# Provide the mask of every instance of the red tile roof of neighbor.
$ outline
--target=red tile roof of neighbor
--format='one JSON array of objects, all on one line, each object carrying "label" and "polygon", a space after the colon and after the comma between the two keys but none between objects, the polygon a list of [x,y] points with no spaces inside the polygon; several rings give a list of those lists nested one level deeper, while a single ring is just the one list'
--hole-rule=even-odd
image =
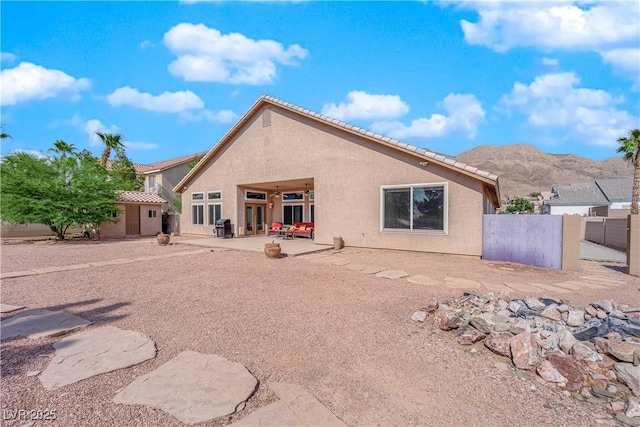
[{"label": "red tile roof of neighbor", "polygon": [[[201,152],[187,155],[167,160],[160,161],[150,164],[145,164],[133,163],[134,168],[137,173],[144,173],[152,171],[160,171],[176,166],[189,162],[196,158],[204,156],[207,152]],[[112,165],[112,161],[108,159],[106,165],[107,169],[111,169]]]}]

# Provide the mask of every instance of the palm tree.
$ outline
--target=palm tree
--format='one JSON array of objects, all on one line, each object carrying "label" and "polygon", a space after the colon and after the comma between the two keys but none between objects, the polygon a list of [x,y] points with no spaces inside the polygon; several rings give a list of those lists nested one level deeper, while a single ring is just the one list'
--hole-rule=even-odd
[{"label": "palm tree", "polygon": [[633,188],[632,192],[631,215],[639,215],[640,176],[640,129],[634,129],[629,132],[629,137],[623,137],[618,139],[620,146],[617,150],[618,153],[622,153],[624,158],[630,162],[635,167]]},{"label": "palm tree", "polygon": [[0,139],[11,138],[11,135],[8,134],[3,132],[2,130],[3,126],[0,125]]},{"label": "palm tree", "polygon": [[111,150],[119,149],[124,147],[124,145],[121,141],[122,138],[120,134],[110,134],[97,131],[94,133],[101,139],[105,146],[104,150],[101,157],[101,164],[106,167],[106,165],[111,153]]},{"label": "palm tree", "polygon": [[73,144],[68,143],[63,140],[58,140],[54,142],[54,148],[47,150],[60,155],[62,156],[60,157],[66,157],[68,153],[69,154],[73,154],[75,152],[76,148]]}]

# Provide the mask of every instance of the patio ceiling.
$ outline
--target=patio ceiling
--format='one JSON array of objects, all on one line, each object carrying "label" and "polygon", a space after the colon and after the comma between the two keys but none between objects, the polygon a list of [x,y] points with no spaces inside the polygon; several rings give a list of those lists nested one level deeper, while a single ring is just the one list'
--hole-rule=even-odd
[{"label": "patio ceiling", "polygon": [[314,182],[313,178],[305,178],[303,179],[299,179],[278,181],[258,183],[243,184],[240,186],[251,189],[266,191],[275,191],[277,186],[278,191],[283,192],[305,190],[305,183],[309,191],[314,190]]}]

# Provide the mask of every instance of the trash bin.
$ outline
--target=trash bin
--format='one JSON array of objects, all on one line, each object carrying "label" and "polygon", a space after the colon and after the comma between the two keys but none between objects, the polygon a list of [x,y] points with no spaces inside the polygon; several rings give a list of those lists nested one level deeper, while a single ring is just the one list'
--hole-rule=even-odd
[{"label": "trash bin", "polygon": [[341,249],[343,245],[343,242],[342,237],[335,237],[333,238],[334,242],[334,249],[337,250]]},{"label": "trash bin", "polygon": [[230,219],[217,219],[214,230],[217,238],[233,238],[233,232],[232,234]]}]

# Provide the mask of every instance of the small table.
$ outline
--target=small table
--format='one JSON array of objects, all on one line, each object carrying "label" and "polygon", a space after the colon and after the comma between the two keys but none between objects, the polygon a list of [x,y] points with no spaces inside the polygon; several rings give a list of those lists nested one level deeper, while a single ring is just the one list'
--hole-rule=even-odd
[{"label": "small table", "polygon": [[291,239],[293,239],[293,232],[288,230],[278,230],[277,238],[282,238],[286,240]]}]

